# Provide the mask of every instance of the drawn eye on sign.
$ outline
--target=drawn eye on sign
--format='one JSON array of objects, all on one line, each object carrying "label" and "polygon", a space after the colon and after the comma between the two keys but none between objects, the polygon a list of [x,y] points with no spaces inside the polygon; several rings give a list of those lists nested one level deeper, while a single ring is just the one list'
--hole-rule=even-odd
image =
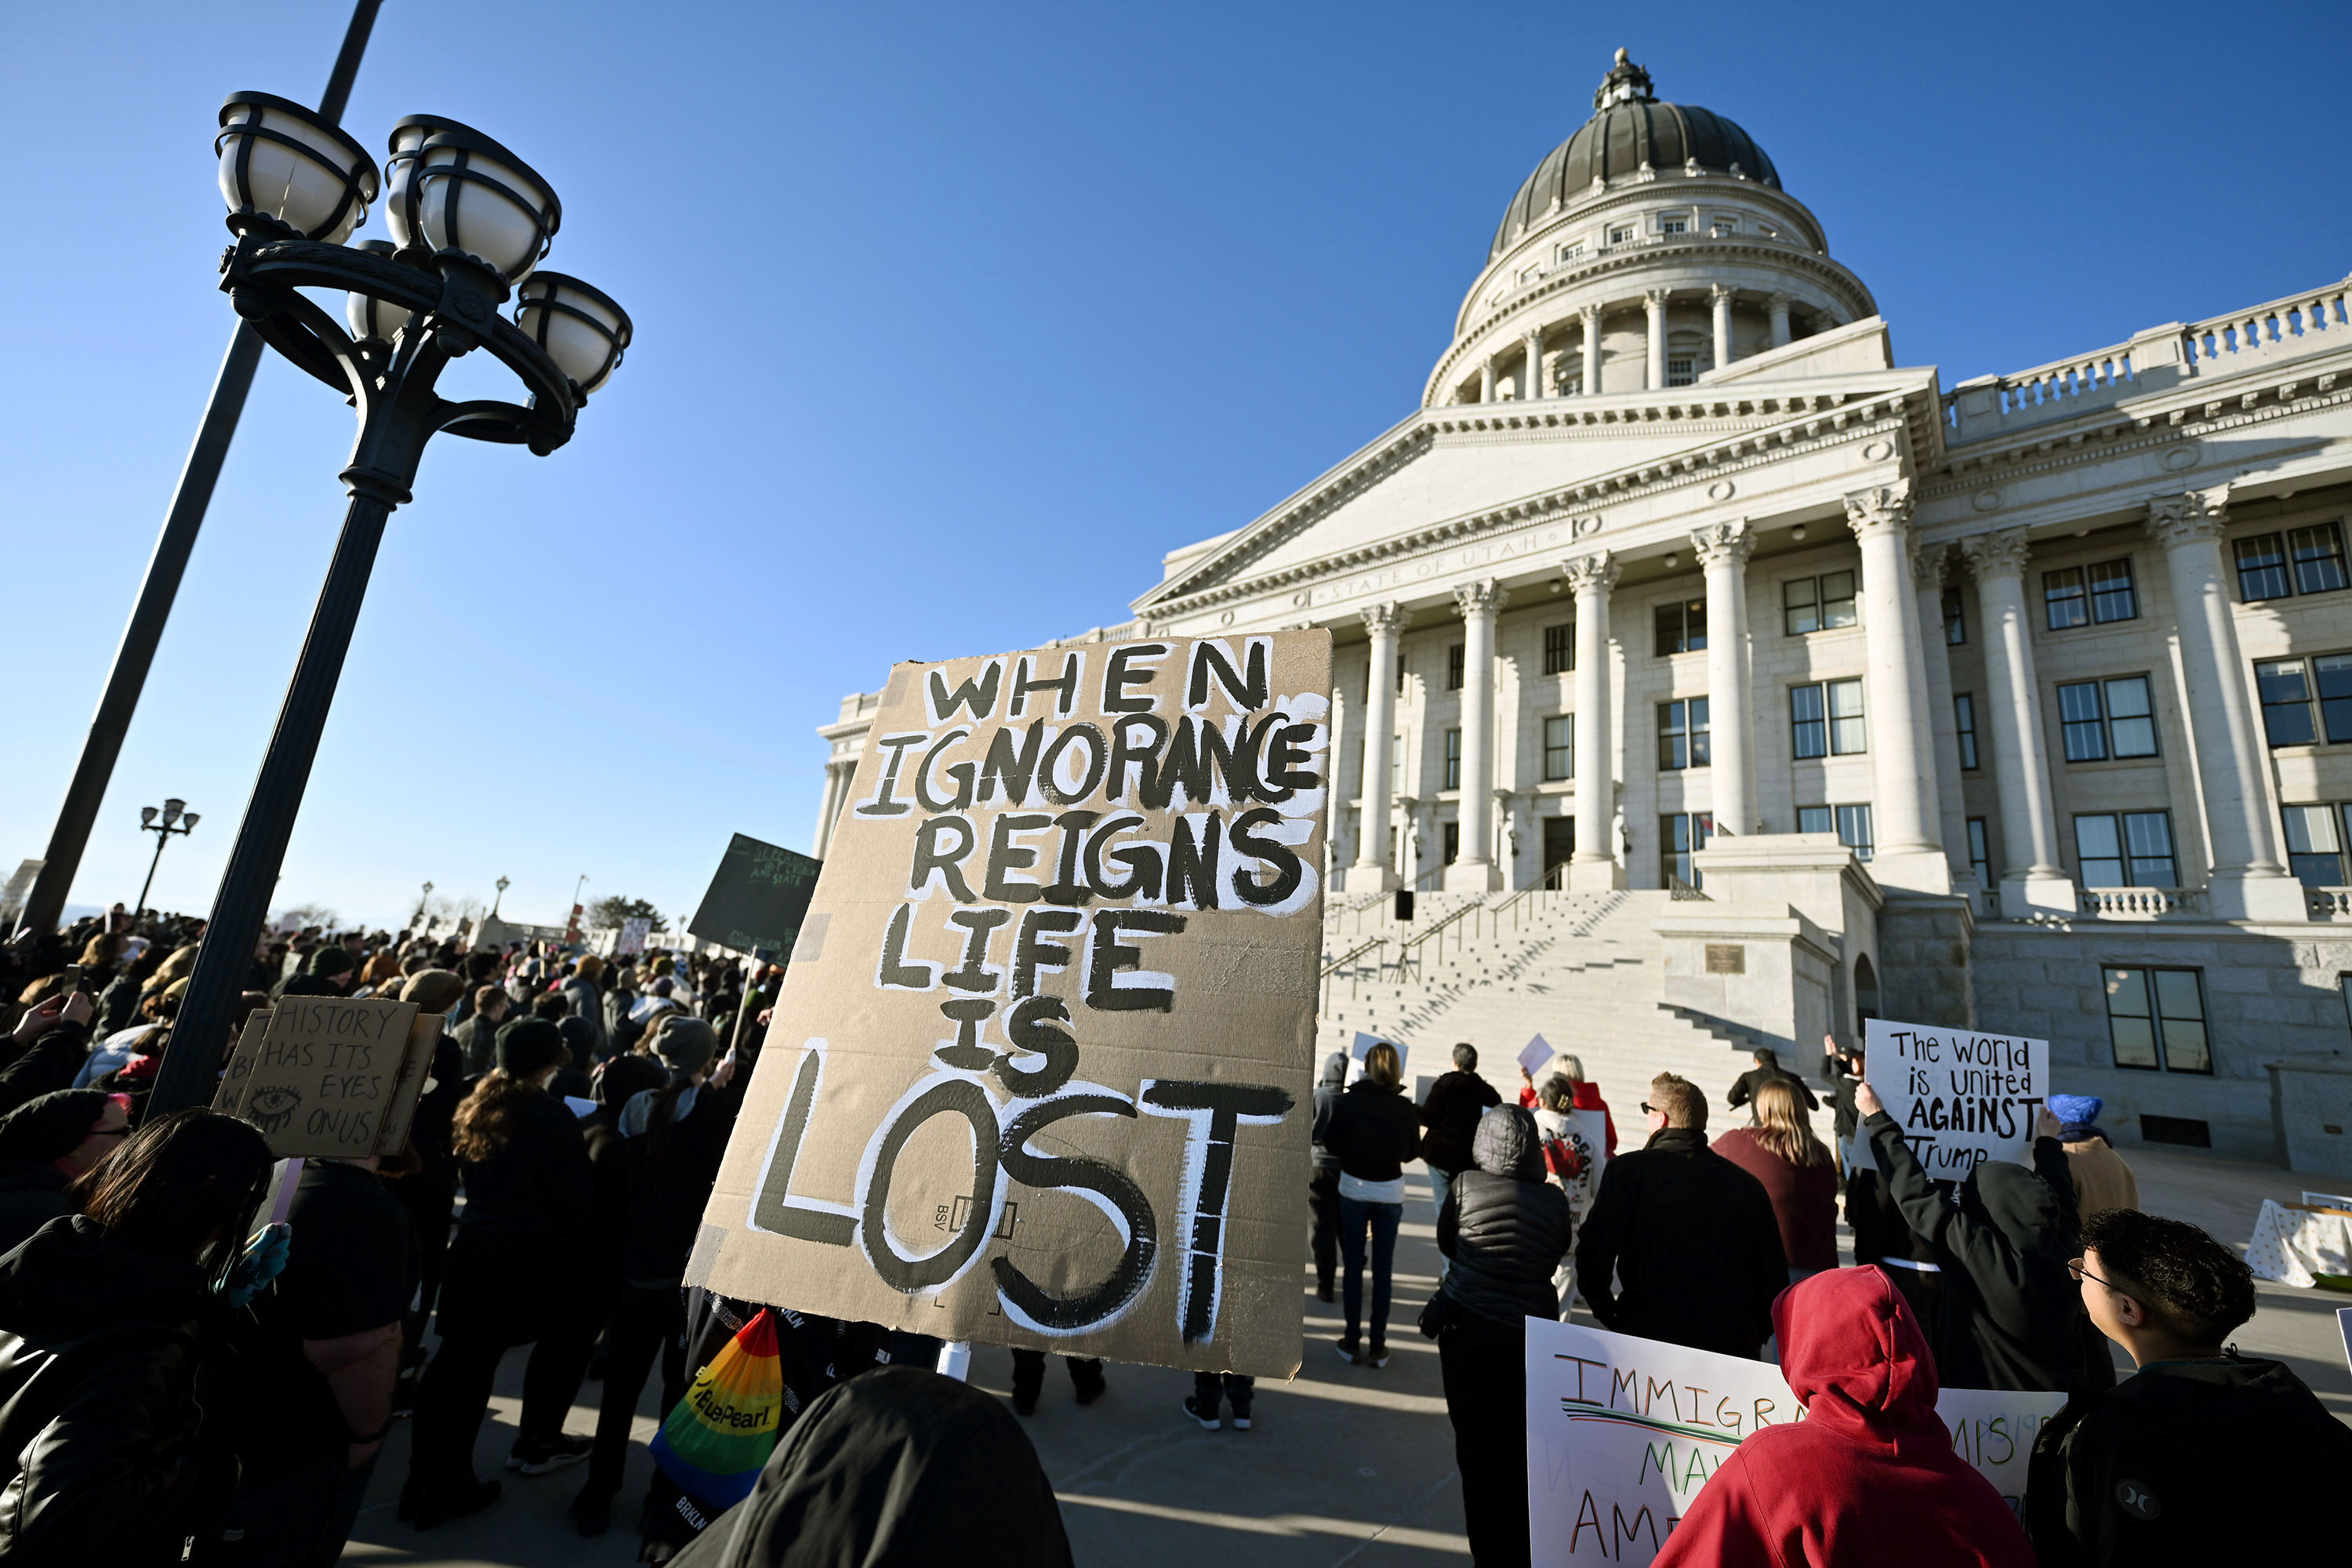
[{"label": "drawn eye on sign", "polygon": [[1302,1220],[1307,1131],[1293,1087],[1311,1078],[1330,721],[1328,634],[1310,631],[1191,639],[1159,637],[897,668],[887,685],[805,914],[825,939],[795,950],[772,1026],[767,1071],[755,1075],[688,1275],[727,1294],[941,1334],[1180,1365],[1286,1374],[1296,1368],[1300,1324],[1291,1233]]}]

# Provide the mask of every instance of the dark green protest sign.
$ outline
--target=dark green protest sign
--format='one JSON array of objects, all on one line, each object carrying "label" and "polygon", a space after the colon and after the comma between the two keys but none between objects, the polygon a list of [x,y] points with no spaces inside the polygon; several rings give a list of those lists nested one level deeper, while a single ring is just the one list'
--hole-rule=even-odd
[{"label": "dark green protest sign", "polygon": [[687,927],[690,934],[772,962],[782,962],[791,952],[808,909],[821,864],[820,860],[739,834],[733,836],[702,901]]}]

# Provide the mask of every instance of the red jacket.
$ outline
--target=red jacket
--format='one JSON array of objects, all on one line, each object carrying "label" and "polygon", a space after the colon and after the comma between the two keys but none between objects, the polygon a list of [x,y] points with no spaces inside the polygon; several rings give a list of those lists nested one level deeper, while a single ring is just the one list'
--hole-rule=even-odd
[{"label": "red jacket", "polygon": [[[1595,1084],[1585,1080],[1578,1080],[1574,1085],[1572,1104],[1579,1110],[1601,1110],[1604,1114],[1605,1138],[1605,1152],[1612,1157],[1615,1155],[1617,1141],[1613,1120]],[[1522,1108],[1533,1110],[1539,1104],[1536,1089],[1529,1085],[1519,1091],[1518,1103]]]},{"label": "red jacket", "polygon": [[2032,1568],[2035,1558],[2023,1531],[1992,1485],[1953,1452],[1950,1432],[1935,1411],[1939,1382],[1927,1342],[1903,1299],[1878,1268],[1857,1267],[1818,1275],[1784,1291],[1772,1309],[1786,1377],[1807,1415],[1801,1422],[1767,1426],[1748,1436],[1707,1481],[1655,1559],[1654,1568],[1688,1563],[1738,1568],[1816,1568],[1893,1564],[1907,1568]]}]

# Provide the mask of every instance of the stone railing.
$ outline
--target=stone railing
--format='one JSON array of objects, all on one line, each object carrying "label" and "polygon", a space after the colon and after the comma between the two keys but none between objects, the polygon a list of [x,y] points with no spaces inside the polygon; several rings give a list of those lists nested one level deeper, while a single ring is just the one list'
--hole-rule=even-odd
[{"label": "stone railing", "polygon": [[2315,350],[2324,345],[2303,340],[2326,337],[2326,348],[2340,347],[2347,340],[2331,336],[2352,324],[2347,315],[2347,293],[2352,291],[2352,279],[2315,292],[2289,297],[2239,312],[2188,326],[2182,333],[2189,363],[2199,366],[2212,365],[2218,371],[2236,368],[2230,362],[2242,356],[2285,357]]},{"label": "stone railing", "polygon": [[2169,916],[2203,914],[2208,907],[2204,892],[2191,889],[2136,887],[2116,889],[2086,889],[2080,891],[2081,913],[2094,919],[2126,921],[2153,921]]},{"label": "stone railing", "polygon": [[2352,345],[2352,279],[2322,289],[2186,326],[2176,323],[2150,329],[2126,342],[2007,375],[1979,377],[1961,383],[1941,397],[1948,439],[1958,445],[2022,426],[2042,424],[2116,402],[2126,395],[2168,391],[2193,378],[2234,374],[2278,361]]},{"label": "stone railing", "polygon": [[2310,917],[2315,920],[2352,920],[2352,888],[2307,888],[2305,891]]}]

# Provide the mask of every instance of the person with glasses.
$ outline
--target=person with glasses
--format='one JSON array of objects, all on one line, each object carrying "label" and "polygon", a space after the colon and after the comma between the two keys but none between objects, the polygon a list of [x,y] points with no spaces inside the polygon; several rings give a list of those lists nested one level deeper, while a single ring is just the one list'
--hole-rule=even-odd
[{"label": "person with glasses", "polygon": [[1661,1073],[1642,1106],[1650,1136],[1644,1146],[1610,1160],[1576,1247],[1576,1272],[1584,1299],[1604,1329],[1752,1360],[1771,1332],[1770,1303],[1788,1285],[1788,1266],[1771,1199],[1757,1178],[1708,1148],[1705,1131],[1707,1110],[1705,1095],[1685,1078]]},{"label": "person with glasses", "polygon": [[1943,1284],[1936,1344],[1939,1373],[1945,1386],[1995,1390],[2069,1391],[2114,1380],[2105,1354],[2086,1342],[2079,1301],[2066,1262],[2079,1252],[2076,1198],[2058,1136],[2061,1124],[2045,1106],[2038,1109],[2031,1169],[2009,1160],[1984,1160],[1948,1196],[1931,1181],[1872,1086],[1865,1080],[1855,1090],[1862,1128],[1888,1192],[1908,1227],[1933,1249]]},{"label": "person with glasses", "polygon": [[130,1131],[128,1096],[86,1089],[56,1090],[37,1097],[0,1118],[0,1253],[13,1250],[48,1222],[76,1212],[67,1191],[71,1183],[101,1164],[119,1149]]},{"label": "person with glasses", "polygon": [[2352,1473],[2352,1434],[2282,1362],[2242,1356],[2224,1342],[2257,1310],[2254,1277],[2235,1251],[2193,1226],[2129,1209],[2115,1209],[2090,1219],[2068,1271],[2088,1321],[2130,1355],[2137,1371],[2111,1389],[2075,1395],[2038,1434],[2030,1467],[2024,1519],[2043,1568],[2110,1563],[2212,1563],[2264,1553],[2254,1542],[2322,1541],[2335,1521],[2336,1500],[2324,1487],[2280,1486],[2281,1478]]}]

